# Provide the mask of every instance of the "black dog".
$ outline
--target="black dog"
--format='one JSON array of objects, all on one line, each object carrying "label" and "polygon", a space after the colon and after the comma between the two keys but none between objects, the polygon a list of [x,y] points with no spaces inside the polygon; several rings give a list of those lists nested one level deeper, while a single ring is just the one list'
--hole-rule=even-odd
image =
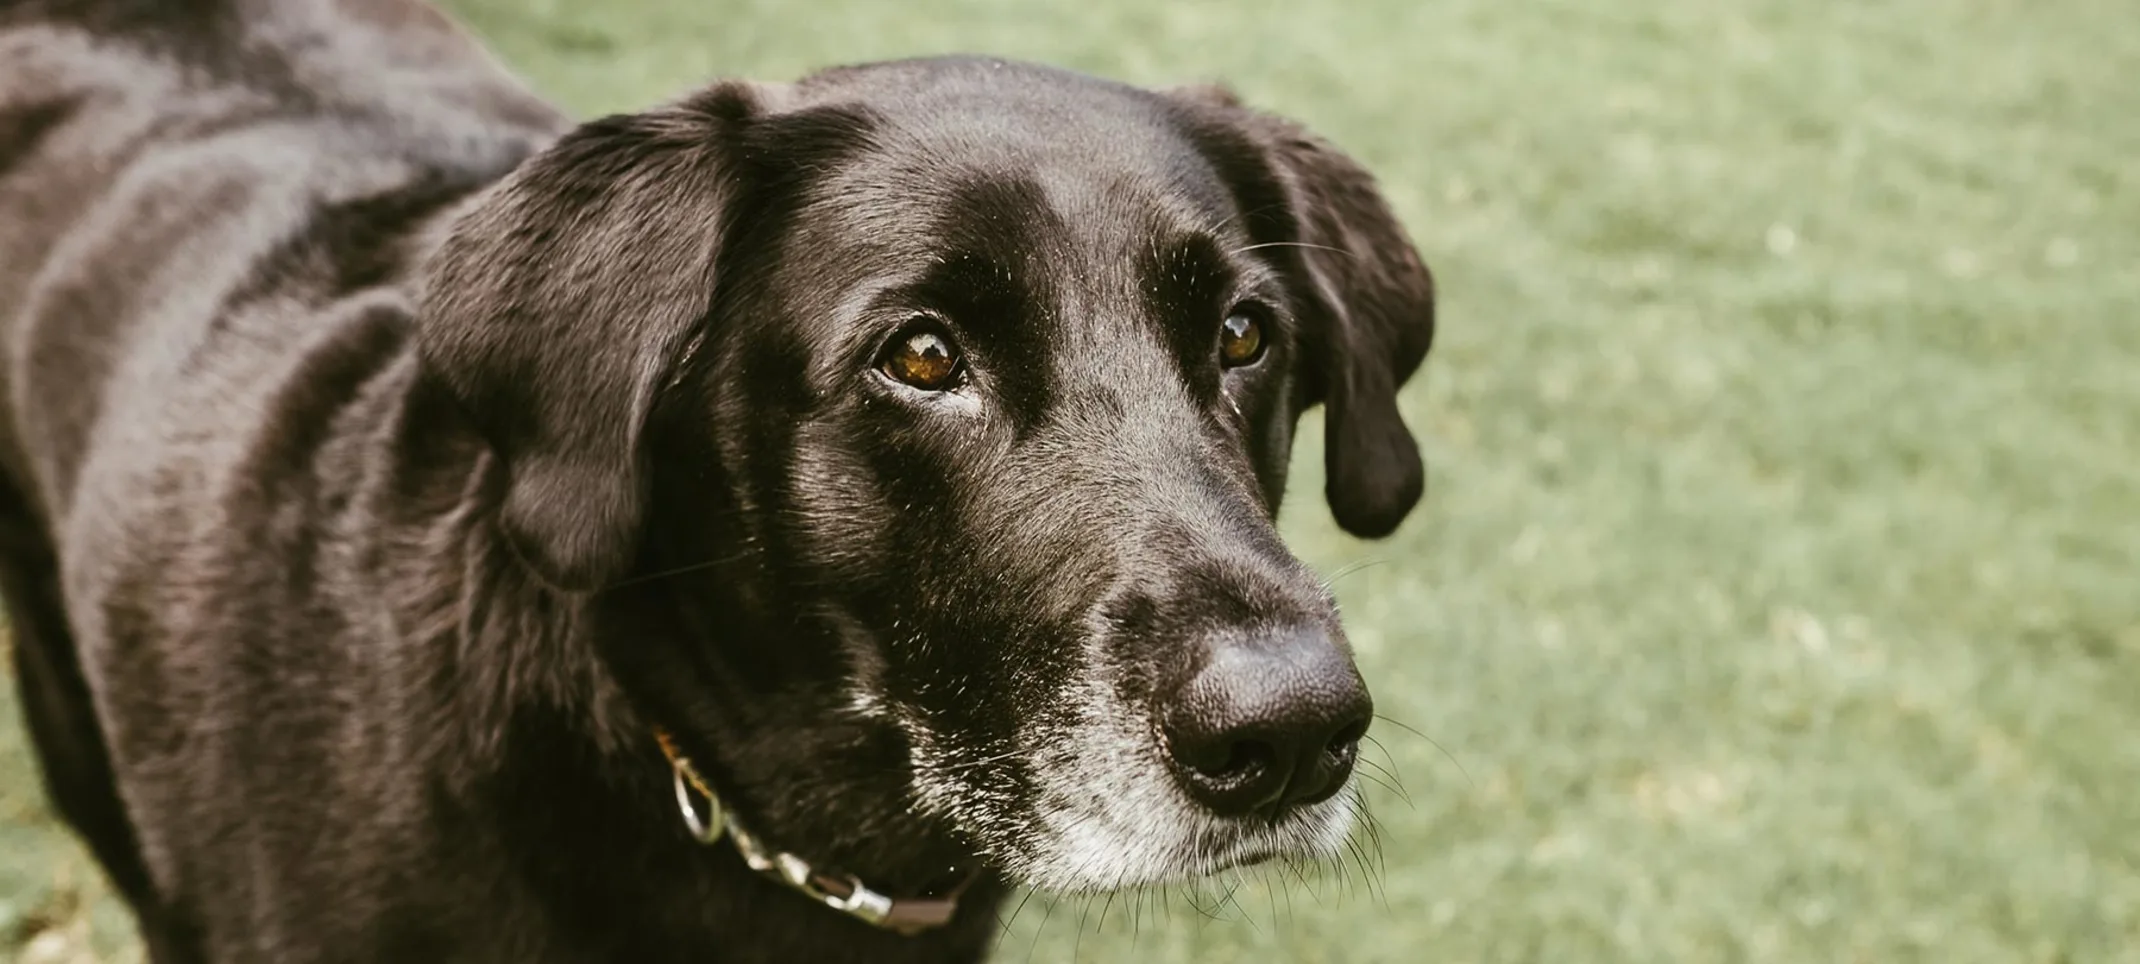
[{"label": "black dog", "polygon": [[1153,92],[996,59],[942,59],[831,70],[792,85],[724,83],[653,111],[570,126],[417,0],[0,0],[0,313],[6,340],[0,427],[0,560],[24,705],[52,796],[132,904],[155,962],[937,960],[981,957],[1009,886],[1094,891],[1333,851],[1350,830],[1352,756],[1372,713],[1324,586],[1282,547],[1273,527],[1297,416],[1327,405],[1329,505],[1352,533],[1386,534],[1419,497],[1422,469],[1393,398],[1432,338],[1430,277],[1365,172],[1321,140],[1211,89]]}]

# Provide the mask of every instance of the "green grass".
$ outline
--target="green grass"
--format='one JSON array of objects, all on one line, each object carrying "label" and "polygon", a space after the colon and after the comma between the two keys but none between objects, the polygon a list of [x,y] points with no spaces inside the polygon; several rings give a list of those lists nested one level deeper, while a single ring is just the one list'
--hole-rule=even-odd
[{"label": "green grass", "polygon": [[[583,114],[645,105],[724,73],[787,79],[818,65],[955,49],[1018,55],[1153,84],[1224,77],[1255,102],[1303,118],[1377,170],[1443,283],[1443,337],[1404,406],[1432,461],[1429,501],[1394,540],[1370,545],[1338,536],[1320,505],[1320,437],[1305,435],[1286,527],[1297,549],[1326,571],[1379,559],[1338,583],[1352,635],[1383,711],[1449,750],[1387,723],[1376,731],[1411,800],[1377,788],[1382,870],[1368,889],[1356,877],[1244,888],[1213,922],[1182,905],[1033,902],[1008,930],[1004,960],[2043,962],[2140,962],[2140,166],[2140,37],[2124,0],[1871,0],[1856,4],[1464,0],[1008,3],[997,0],[714,2],[462,0],[453,7],[539,88]],[[39,952],[75,953],[92,930],[123,961],[123,928],[70,843],[44,820],[11,709],[0,709],[0,940],[56,927]]]}]

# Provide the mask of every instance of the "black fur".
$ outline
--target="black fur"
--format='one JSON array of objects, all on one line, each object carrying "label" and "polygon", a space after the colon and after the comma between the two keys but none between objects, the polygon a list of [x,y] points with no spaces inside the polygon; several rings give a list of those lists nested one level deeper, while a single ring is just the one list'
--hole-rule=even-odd
[{"label": "black fur", "polygon": [[[653,110],[573,125],[534,99],[441,16],[414,0],[0,1],[0,570],[24,703],[50,795],[135,909],[153,962],[971,960],[986,952],[1005,890],[1021,882],[1086,881],[1051,862],[1050,820],[1091,803],[1063,790],[1099,698],[1153,719],[1227,645],[1344,646],[1329,598],[1273,531],[1295,421],[1307,406],[1329,406],[1329,504],[1352,532],[1388,533],[1421,494],[1420,460],[1394,399],[1432,341],[1431,279],[1365,172],[1326,143],[1213,90],[1145,91],[1028,65],[958,57],[829,70],[792,86],[726,82]],[[927,895],[978,872],[951,926],[906,938],[840,916],[750,873],[730,847],[694,845],[677,818],[653,727],[672,729],[740,818],[770,841],[898,895]],[[923,316],[964,351],[969,381],[937,397],[884,378],[875,360]],[[1237,304],[1260,320],[1268,350],[1253,366],[1221,367],[1217,325]],[[1155,841],[1148,864],[1197,870]]]}]

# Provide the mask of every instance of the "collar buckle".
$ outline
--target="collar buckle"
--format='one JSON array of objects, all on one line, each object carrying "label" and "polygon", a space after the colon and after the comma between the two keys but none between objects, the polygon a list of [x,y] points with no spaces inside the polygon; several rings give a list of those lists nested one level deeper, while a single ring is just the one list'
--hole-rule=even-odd
[{"label": "collar buckle", "polygon": [[[708,846],[725,835],[730,838],[748,868],[799,892],[824,906],[908,937],[949,923],[956,913],[958,897],[980,874],[972,873],[944,898],[897,900],[866,886],[853,875],[819,873],[811,864],[796,855],[767,847],[736,821],[688,759],[679,752],[667,731],[657,729],[654,735],[672,766],[675,795],[681,817],[694,840]],[[692,799],[693,790],[705,800],[705,816],[701,816]]]},{"label": "collar buckle", "polygon": [[[675,796],[684,822],[694,839],[703,844],[711,844],[722,836],[727,823],[725,810],[718,798],[709,792],[686,759],[679,756],[672,760]],[[707,802],[707,814],[702,819],[692,802],[691,791],[695,785]]]}]

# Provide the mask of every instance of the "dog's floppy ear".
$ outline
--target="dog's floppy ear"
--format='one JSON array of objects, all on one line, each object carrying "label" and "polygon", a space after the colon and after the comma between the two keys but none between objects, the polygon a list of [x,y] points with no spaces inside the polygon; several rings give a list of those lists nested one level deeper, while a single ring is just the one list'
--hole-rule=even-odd
[{"label": "dog's floppy ear", "polygon": [[544,580],[564,589],[592,589],[622,576],[636,549],[650,488],[641,437],[657,394],[687,341],[699,330],[712,302],[721,240],[747,187],[733,154],[737,138],[759,113],[763,88],[730,83],[644,114],[613,116],[586,123],[520,166],[460,218],[426,268],[418,341],[425,374],[444,387],[503,462],[508,482],[498,522],[505,538]]},{"label": "dog's floppy ear", "polygon": [[1270,246],[1274,259],[1304,272],[1312,317],[1305,339],[1310,370],[1304,373],[1304,404],[1326,404],[1326,496],[1338,524],[1355,535],[1374,539],[1392,532],[1417,502],[1425,483],[1418,449],[1399,412],[1395,394],[1428,353],[1434,332],[1434,289],[1431,275],[1370,175],[1352,159],[1294,122],[1244,107],[1223,87],[1207,86],[1173,90],[1172,96],[1188,108],[1192,129],[1211,160],[1238,193],[1253,241]]}]

